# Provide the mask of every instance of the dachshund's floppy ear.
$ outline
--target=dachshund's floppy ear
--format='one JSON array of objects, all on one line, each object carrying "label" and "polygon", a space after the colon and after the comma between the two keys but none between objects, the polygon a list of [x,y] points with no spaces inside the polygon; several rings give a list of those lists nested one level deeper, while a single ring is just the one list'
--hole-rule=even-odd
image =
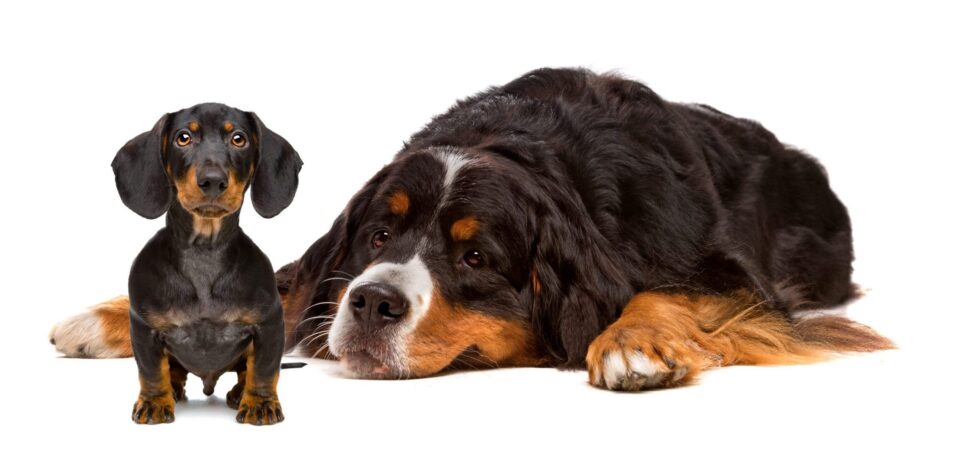
[{"label": "dachshund's floppy ear", "polygon": [[112,163],[118,192],[124,204],[139,215],[151,219],[156,218],[166,212],[170,205],[173,195],[171,185],[163,169],[162,156],[169,114],[165,114],[157,122],[152,129],[137,136],[125,144],[116,155]]},{"label": "dachshund's floppy ear", "polygon": [[256,125],[256,141],[259,151],[259,156],[252,183],[251,197],[255,210],[263,217],[270,218],[278,214],[292,202],[298,185],[298,175],[303,163],[298,154],[286,140],[266,127],[255,113],[250,114]]}]

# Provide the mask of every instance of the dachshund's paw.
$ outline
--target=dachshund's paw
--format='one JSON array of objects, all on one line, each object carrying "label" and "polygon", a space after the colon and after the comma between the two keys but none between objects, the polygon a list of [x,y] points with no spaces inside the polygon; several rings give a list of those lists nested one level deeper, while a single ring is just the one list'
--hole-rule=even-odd
[{"label": "dachshund's paw", "polygon": [[233,409],[238,409],[244,392],[244,383],[241,379],[227,394],[226,399],[227,406]]},{"label": "dachshund's paw", "polygon": [[594,340],[589,347],[586,360],[590,383],[595,386],[612,390],[635,391],[681,385],[690,381],[704,366],[708,359],[698,345],[691,340],[662,334],[646,328],[611,327]]},{"label": "dachshund's paw", "polygon": [[169,394],[156,397],[146,397],[142,395],[138,399],[133,408],[132,417],[133,421],[139,424],[147,424],[170,423],[174,421],[174,397]]},{"label": "dachshund's paw", "polygon": [[264,398],[245,393],[239,403],[238,413],[236,418],[239,423],[248,423],[256,425],[268,425],[281,422],[285,419],[279,402],[275,396]]},{"label": "dachshund's paw", "polygon": [[171,385],[173,393],[173,397],[176,402],[179,402],[188,400],[185,390],[185,385],[174,382]]}]

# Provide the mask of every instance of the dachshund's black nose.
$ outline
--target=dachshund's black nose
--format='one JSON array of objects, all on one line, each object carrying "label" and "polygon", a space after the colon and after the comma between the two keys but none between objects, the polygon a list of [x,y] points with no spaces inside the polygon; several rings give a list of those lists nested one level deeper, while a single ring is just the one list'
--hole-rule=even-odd
[{"label": "dachshund's black nose", "polygon": [[406,314],[409,304],[403,294],[395,287],[381,283],[364,283],[353,289],[348,297],[350,306],[356,319],[362,324],[374,328],[378,328],[402,320]]},{"label": "dachshund's black nose", "polygon": [[226,189],[228,180],[225,172],[217,168],[211,167],[206,167],[197,170],[197,184],[207,198],[212,199],[219,197]]}]

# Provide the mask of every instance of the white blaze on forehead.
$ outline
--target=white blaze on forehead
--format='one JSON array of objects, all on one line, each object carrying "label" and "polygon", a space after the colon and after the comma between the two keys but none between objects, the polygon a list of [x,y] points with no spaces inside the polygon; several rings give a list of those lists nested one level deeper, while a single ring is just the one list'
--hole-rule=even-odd
[{"label": "white blaze on forehead", "polygon": [[402,322],[392,326],[397,330],[390,344],[398,355],[403,355],[402,343],[426,313],[430,305],[433,291],[433,282],[429,270],[418,254],[404,263],[379,263],[367,269],[350,283],[345,293],[330,331],[328,342],[331,353],[337,356],[341,356],[344,335],[352,330],[355,323],[349,303],[350,294],[356,287],[368,283],[377,283],[391,286],[399,290],[407,300],[409,305],[409,315],[405,316]]},{"label": "white blaze on forehead", "polygon": [[444,184],[444,188],[448,189],[455,181],[459,171],[471,161],[470,157],[466,155],[462,149],[451,147],[438,147],[429,149],[433,156],[445,167]]}]

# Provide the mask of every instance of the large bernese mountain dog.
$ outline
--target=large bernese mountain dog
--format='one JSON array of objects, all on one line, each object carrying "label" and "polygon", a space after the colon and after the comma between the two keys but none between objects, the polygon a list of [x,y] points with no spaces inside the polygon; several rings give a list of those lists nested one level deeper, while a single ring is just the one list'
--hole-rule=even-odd
[{"label": "large bernese mountain dog", "polygon": [[[428,376],[452,368],[543,366],[588,369],[590,384],[607,389],[634,390],[682,385],[710,367],[738,364],[775,364],[814,361],[837,351],[868,351],[892,347],[889,341],[868,328],[841,317],[798,318],[797,310],[837,306],[855,295],[851,281],[852,243],[848,213],[830,188],[823,168],[811,157],[782,143],[757,122],[733,117],[707,106],[670,103],[639,82],[580,69],[540,69],[460,102],[415,134],[397,155],[354,196],[328,232],[276,275],[284,306],[288,350],[298,346],[308,356],[339,359],[343,369],[355,377],[391,379]],[[51,334],[58,348],[68,355],[101,357],[130,355],[126,298],[117,298],[59,324]]]}]

